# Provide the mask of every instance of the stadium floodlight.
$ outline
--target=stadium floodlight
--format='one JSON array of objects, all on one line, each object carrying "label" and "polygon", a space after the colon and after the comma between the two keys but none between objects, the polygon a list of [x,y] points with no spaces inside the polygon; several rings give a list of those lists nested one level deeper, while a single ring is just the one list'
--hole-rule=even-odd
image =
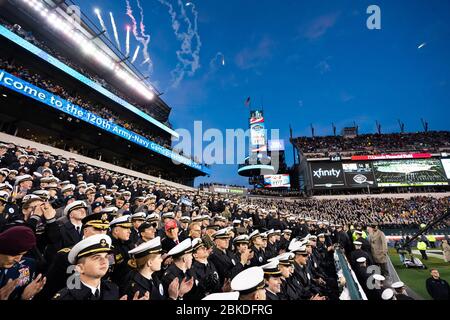
[{"label": "stadium floodlight", "polygon": [[48,14],[48,9],[44,8],[44,10],[40,11],[41,16],[45,18]]},{"label": "stadium floodlight", "polygon": [[51,14],[47,16],[47,19],[48,23],[52,23],[56,18],[57,17],[55,13],[53,11]]},{"label": "stadium floodlight", "polygon": [[97,52],[97,50],[93,44],[89,43],[85,44],[82,48],[83,52],[89,55],[95,55]]},{"label": "stadium floodlight", "polygon": [[125,80],[127,76],[126,72],[120,69],[118,69],[116,73],[116,76],[121,79]]},{"label": "stadium floodlight", "polygon": [[94,8],[94,13],[98,15],[99,13],[100,15],[100,9],[98,8]]},{"label": "stadium floodlight", "polygon": [[109,57],[107,56],[103,53],[99,51],[98,51],[96,55],[95,54],[95,59],[100,63],[106,67],[110,69],[113,69],[114,65]]}]

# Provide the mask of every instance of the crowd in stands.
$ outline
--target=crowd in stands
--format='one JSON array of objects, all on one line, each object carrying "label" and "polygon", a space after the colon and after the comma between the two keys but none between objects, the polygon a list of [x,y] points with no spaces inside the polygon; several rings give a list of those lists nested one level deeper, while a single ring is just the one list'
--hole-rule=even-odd
[{"label": "crowd in stands", "polygon": [[274,188],[273,189],[267,188],[257,188],[255,189],[251,189],[250,188],[249,193],[253,195],[267,196],[276,197],[305,197],[305,193],[300,191],[293,190],[289,190],[283,189],[285,190]]},{"label": "crowd in stands", "polygon": [[[398,199],[319,200],[303,199],[294,202],[221,195],[128,177],[58,157],[45,150],[25,149],[9,144],[0,144],[0,290],[2,299],[100,300],[134,299],[147,300],[200,300],[212,295],[234,292],[233,296],[243,300],[326,300],[348,299],[349,292],[342,274],[338,272],[333,256],[336,250],[342,250],[358,277],[367,277],[366,269],[375,264],[381,267],[383,275],[378,275],[379,282],[389,275],[386,267],[387,249],[382,228],[412,226],[429,221],[449,208],[448,200],[425,197]],[[400,293],[388,295],[392,290],[386,282],[374,291],[361,282],[369,300],[400,298]],[[71,265],[76,265],[81,286],[69,286]],[[18,269],[24,276],[17,282]]]},{"label": "crowd in stands", "polygon": [[313,195],[329,195],[327,196],[336,195],[343,195],[366,194],[385,194],[389,193],[394,194],[400,194],[423,193],[440,193],[449,192],[448,186],[416,186],[412,187],[388,187],[384,188],[380,187],[374,188],[354,188],[350,190],[346,189],[339,190],[339,189],[334,190],[324,189],[317,189],[313,191]]},{"label": "crowd in stands", "polygon": [[138,103],[129,96],[124,95],[118,91],[106,81],[100,77],[89,72],[60,53],[55,49],[51,49],[48,45],[41,40],[36,39],[32,32],[24,30],[22,26],[15,24],[11,24],[0,18],[0,23],[8,29],[56,58],[62,62],[103,87],[117,96],[128,102],[159,121],[170,127],[170,123],[168,121],[169,113],[165,114],[162,116],[152,111],[149,105],[145,106]]},{"label": "crowd in stands", "polygon": [[120,116],[114,112],[105,105],[93,102],[88,99],[77,94],[75,91],[71,92],[67,89],[55,83],[54,80],[49,79],[39,74],[34,73],[24,67],[5,60],[0,58],[0,67],[10,73],[31,83],[65,99],[109,121],[117,124],[165,147],[171,150],[170,141],[161,136],[152,135],[148,131],[131,121],[126,121],[123,116]]},{"label": "crowd in stands", "polygon": [[[346,199],[315,199],[309,198],[296,200],[293,202],[278,200],[277,206],[289,211],[312,219],[330,221],[336,223],[340,223],[348,226],[358,224],[367,225],[371,223],[376,223],[385,229],[396,229],[400,228],[417,229],[423,223],[427,223],[450,208],[450,200],[447,197],[439,198],[424,196],[419,197],[404,198],[368,198]],[[274,200],[251,200],[252,202],[270,205]],[[444,228],[449,226],[444,222],[437,226],[437,228]]]},{"label": "crowd in stands", "polygon": [[360,154],[382,154],[396,152],[439,152],[443,150],[450,150],[450,131],[427,131],[429,132],[405,133],[377,134],[364,134],[348,138],[341,136],[305,137],[294,138],[293,141],[299,150],[300,150],[309,157],[321,157],[325,155],[340,153],[348,153],[353,155]]},{"label": "crowd in stands", "polygon": [[199,184],[198,188],[203,189],[208,189],[212,186],[216,186],[227,187],[241,188],[246,189],[246,187],[244,186],[233,184],[226,184],[215,182],[212,182],[208,183],[203,183]]}]

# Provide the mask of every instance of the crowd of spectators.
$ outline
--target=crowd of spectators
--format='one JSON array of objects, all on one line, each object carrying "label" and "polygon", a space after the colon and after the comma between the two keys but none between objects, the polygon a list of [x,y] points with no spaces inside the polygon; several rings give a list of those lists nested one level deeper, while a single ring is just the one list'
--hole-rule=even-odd
[{"label": "crowd of spectators", "polygon": [[[287,210],[292,213],[323,221],[329,221],[346,225],[354,225],[356,224],[367,225],[371,223],[376,223],[386,229],[398,229],[404,228],[413,229],[417,228],[424,223],[426,224],[450,208],[450,202],[448,197],[437,198],[428,196],[418,196],[420,197],[402,198],[368,198],[346,199],[319,199],[311,198],[299,199],[292,202],[288,202],[283,200],[263,199],[249,199],[252,203],[261,205],[276,206],[278,210],[282,209]],[[436,228],[448,227],[449,221],[439,224]]]},{"label": "crowd of spectators", "polygon": [[126,96],[117,90],[106,81],[100,77],[89,72],[60,53],[56,50],[51,48],[43,41],[36,38],[32,32],[24,30],[22,26],[15,24],[11,24],[0,18],[0,22],[2,25],[31,43],[55,57],[62,62],[103,87],[117,96],[128,102],[159,121],[170,127],[170,123],[168,122],[169,112],[162,115],[151,110],[151,105],[142,105],[133,100],[130,96]]},{"label": "crowd of spectators", "polygon": [[[200,300],[212,293],[224,293],[234,290],[244,298],[247,293],[238,282],[257,270],[262,274],[266,272],[266,287],[259,298],[253,295],[248,299],[305,300],[328,300],[349,299],[345,279],[337,271],[333,256],[336,247],[344,253],[358,276],[366,274],[364,268],[373,264],[385,267],[387,246],[381,229],[394,228],[415,228],[432,220],[450,207],[447,198],[419,197],[407,199],[368,199],[328,200],[306,199],[291,201],[270,198],[266,199],[217,194],[138,179],[79,163],[72,159],[57,159],[48,151],[0,144],[0,221],[1,289],[2,299],[47,300],[118,300],[119,295],[129,299],[154,300]],[[106,265],[91,275],[96,278],[94,288],[100,286],[100,294],[83,287],[68,286],[69,268],[74,264],[81,268],[88,262],[84,259],[99,253],[101,248]],[[146,272],[146,265],[136,253],[153,254],[153,245],[160,255],[158,267],[151,276],[152,282],[136,289],[137,278]],[[370,300],[383,300],[386,294],[363,287]],[[276,262],[284,257],[291,268],[282,274]],[[16,286],[16,270],[25,270],[29,276]],[[173,283],[177,269],[186,270],[180,286]],[[88,283],[90,272],[84,269],[79,278],[83,284]],[[271,273],[274,269],[283,278],[271,283]],[[362,254],[367,257],[363,265],[355,264]],[[289,278],[297,285],[288,291]],[[447,227],[446,220],[434,228]],[[366,247],[364,255],[360,250],[362,243]],[[244,241],[244,247],[239,246],[239,241]],[[204,249],[199,252],[199,242]]]},{"label": "crowd of spectators", "polygon": [[227,184],[216,182],[211,182],[209,183],[203,183],[199,184],[198,188],[203,189],[208,189],[212,186],[216,186],[227,187],[241,188],[246,189],[246,187],[244,186],[239,185],[235,184]]},{"label": "crowd of spectators", "polygon": [[123,116],[120,116],[105,105],[95,103],[87,98],[81,96],[75,92],[70,92],[69,89],[63,87],[55,83],[55,81],[33,72],[24,67],[0,58],[0,67],[10,73],[31,83],[65,99],[72,103],[77,105],[109,121],[117,124],[165,147],[166,148],[171,149],[170,140],[161,136],[153,135],[146,130],[130,120],[131,121],[125,120]]},{"label": "crowd of spectators", "polygon": [[354,137],[334,136],[312,137],[299,137],[293,139],[293,143],[309,158],[323,157],[324,156],[333,155],[337,153],[353,155],[362,154],[380,154],[398,152],[438,152],[446,150],[450,150],[450,131],[427,131],[429,132],[405,133],[377,134],[364,134]]},{"label": "crowd of spectators", "polygon": [[267,196],[274,197],[305,197],[305,196],[304,192],[293,190],[281,189],[275,188],[271,189],[267,188],[257,188],[255,189],[251,189],[250,188],[249,193],[253,195]]},{"label": "crowd of spectators", "polygon": [[[274,208],[278,211],[286,211],[292,214],[319,220],[324,220],[345,225],[361,223],[365,224],[376,223],[386,228],[398,228],[404,226],[414,228],[423,223],[427,223],[450,207],[449,199],[445,197],[437,198],[426,196],[418,196],[407,198],[366,198],[344,199],[320,199],[304,197],[290,201],[275,198],[276,193],[271,193],[270,190],[264,189],[254,194],[272,196],[267,198],[241,198],[238,203],[243,206],[256,205],[265,208]],[[23,148],[9,144],[1,144],[0,153],[0,168],[12,170],[4,179],[14,185],[15,178],[20,175],[37,173],[36,177],[42,174],[44,169],[49,168],[54,176],[60,180],[68,180],[71,184],[76,185],[81,181],[93,183],[97,186],[102,185],[109,189],[114,184],[131,190],[132,198],[140,195],[142,182],[141,180],[80,163],[44,152],[29,147]],[[287,190],[284,196],[293,195],[297,196],[299,192]],[[68,170],[71,163],[75,163],[69,175]],[[208,185],[208,182],[200,185],[199,190]],[[222,212],[226,207],[225,203],[218,211]]]}]

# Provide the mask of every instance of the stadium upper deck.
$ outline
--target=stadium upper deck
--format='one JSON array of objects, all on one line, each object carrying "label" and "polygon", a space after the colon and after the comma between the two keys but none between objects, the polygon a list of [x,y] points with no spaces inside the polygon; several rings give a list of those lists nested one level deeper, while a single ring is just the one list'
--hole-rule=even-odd
[{"label": "stadium upper deck", "polygon": [[335,136],[311,137],[298,137],[291,140],[297,149],[307,158],[315,158],[326,157],[338,153],[342,156],[356,155],[361,154],[377,154],[403,152],[426,152],[433,153],[446,152],[450,151],[450,131],[432,131],[430,132],[404,133],[380,134],[364,134],[353,137]]},{"label": "stadium upper deck", "polygon": [[[168,120],[171,109],[159,96],[160,94],[147,80],[110,41],[82,12],[78,20],[68,15],[70,3],[63,2],[58,5],[50,0],[44,2],[36,0],[17,0],[4,2],[1,6],[0,16],[3,24],[8,23],[17,27],[16,33],[24,40],[38,46],[51,56],[42,57],[55,66],[55,58],[59,60],[63,65],[56,63],[57,67],[121,106],[126,110],[147,121],[163,132],[175,136],[179,136],[170,126]],[[0,35],[13,41],[18,40],[24,49],[30,49],[20,39],[12,37],[5,29],[1,28]]]}]

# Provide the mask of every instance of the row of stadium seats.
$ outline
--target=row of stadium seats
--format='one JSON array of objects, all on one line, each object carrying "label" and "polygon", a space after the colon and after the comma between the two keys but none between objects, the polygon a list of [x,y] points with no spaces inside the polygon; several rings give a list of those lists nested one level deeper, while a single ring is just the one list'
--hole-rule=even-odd
[{"label": "row of stadium seats", "polygon": [[341,154],[345,153],[350,155],[363,154],[378,154],[390,152],[438,152],[446,150],[450,150],[450,131],[431,131],[429,132],[405,133],[379,134],[367,134],[359,135],[353,138],[346,138],[342,136],[304,137],[299,137],[292,139],[293,143],[309,158],[315,158],[322,157],[326,154],[340,152]]}]

